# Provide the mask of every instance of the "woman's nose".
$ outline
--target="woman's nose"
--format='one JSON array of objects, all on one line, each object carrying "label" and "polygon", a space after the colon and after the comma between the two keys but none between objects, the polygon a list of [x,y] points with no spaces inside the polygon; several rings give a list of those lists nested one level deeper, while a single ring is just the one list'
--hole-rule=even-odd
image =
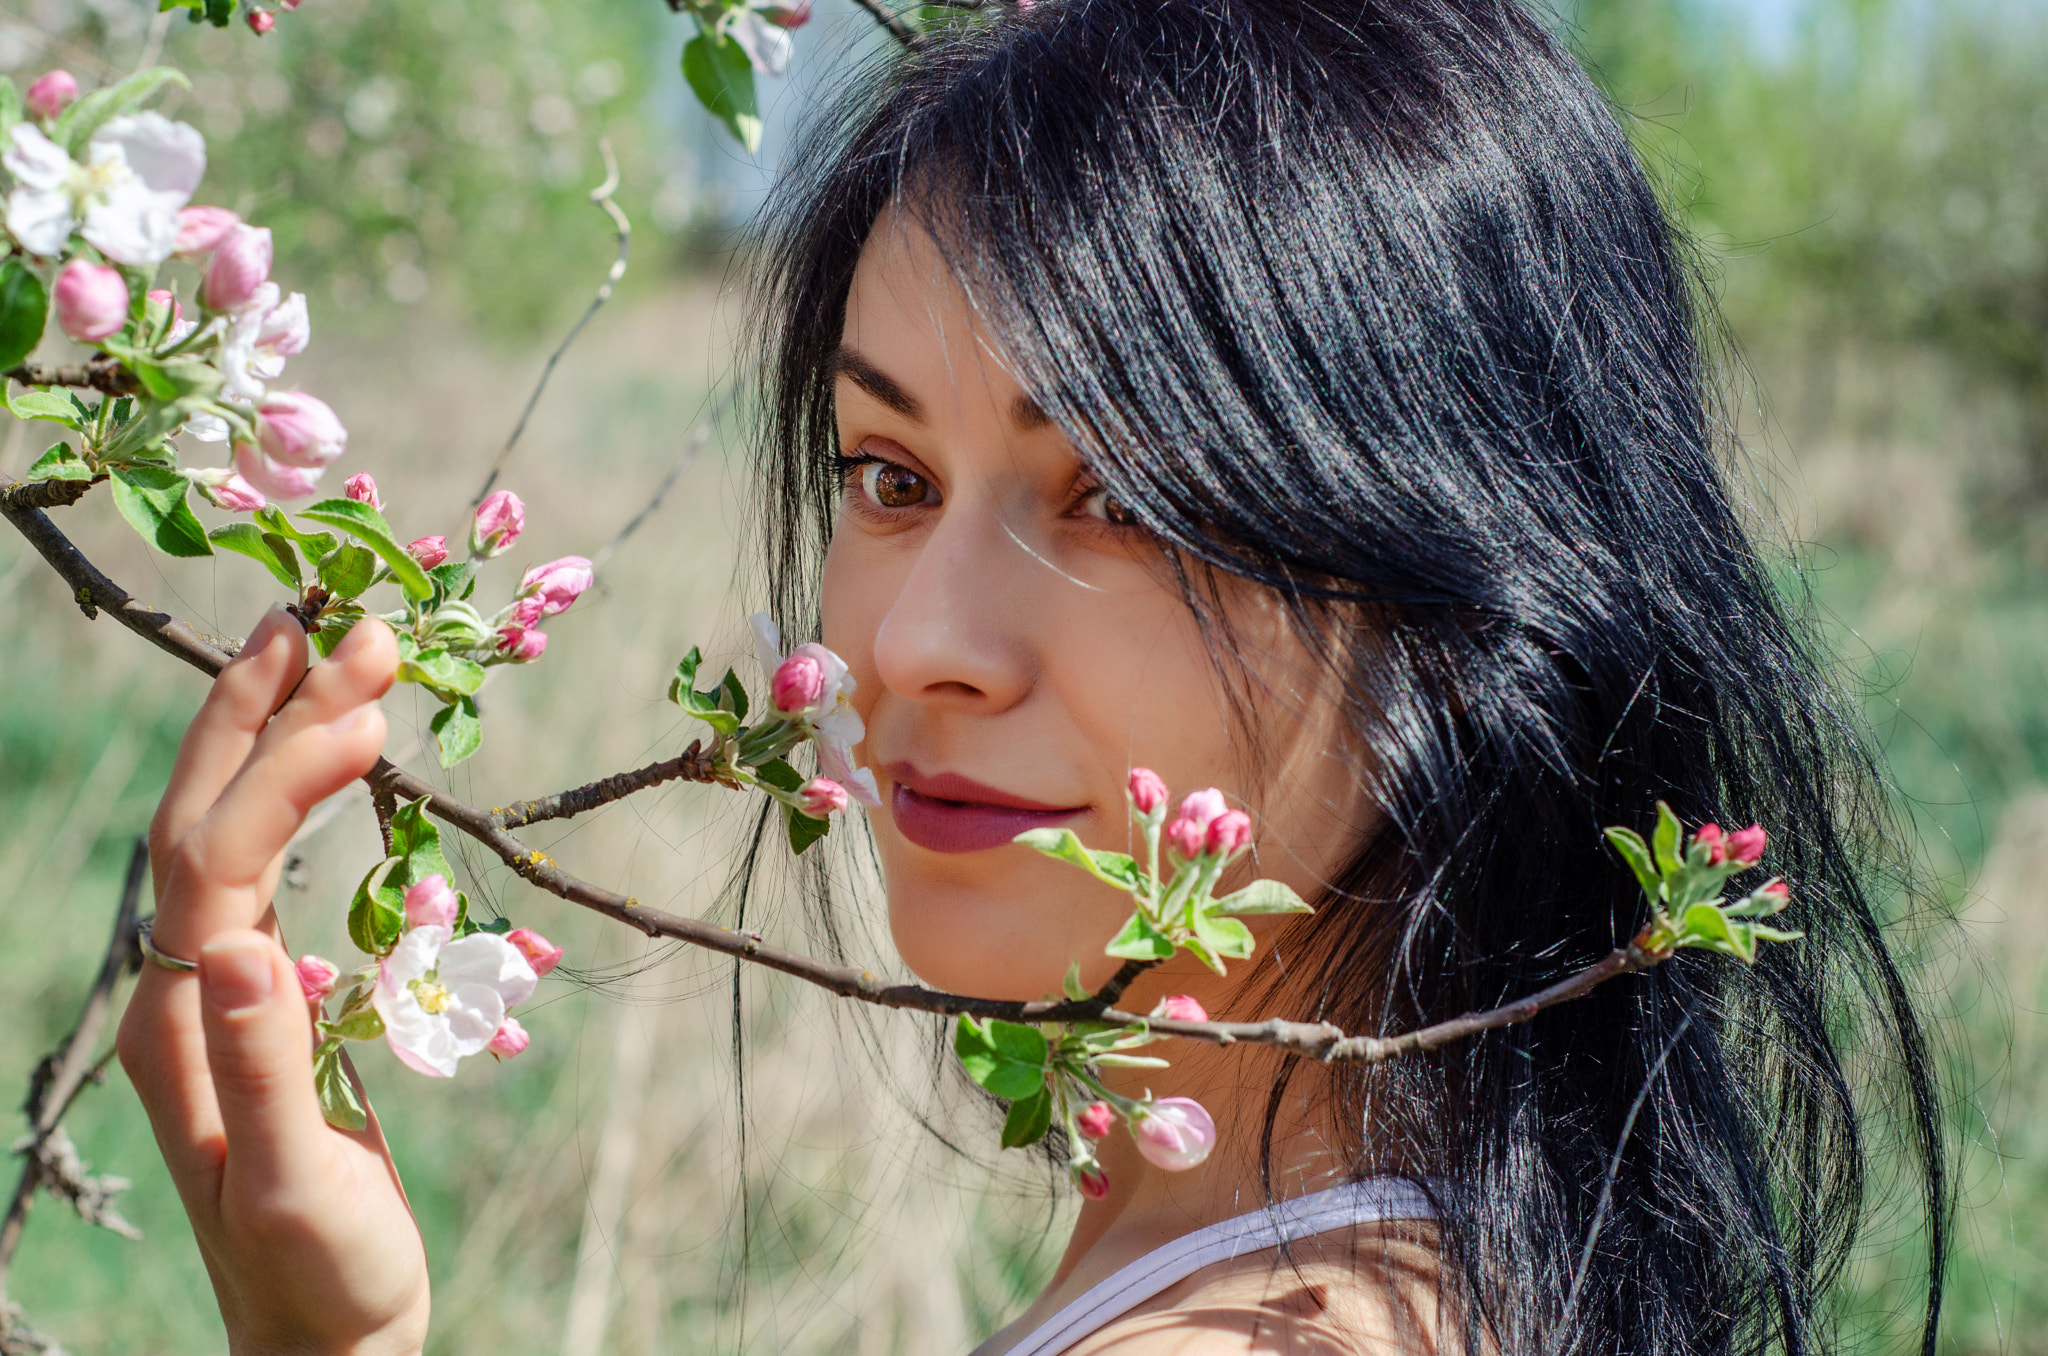
[{"label": "woman's nose", "polygon": [[953,509],[934,526],[882,622],[874,642],[874,660],[881,682],[899,697],[980,715],[996,715],[1020,703],[1031,690],[1038,667],[1025,627],[1031,612],[1030,599],[1017,592],[1024,583],[1012,557],[1023,555],[991,511]]}]

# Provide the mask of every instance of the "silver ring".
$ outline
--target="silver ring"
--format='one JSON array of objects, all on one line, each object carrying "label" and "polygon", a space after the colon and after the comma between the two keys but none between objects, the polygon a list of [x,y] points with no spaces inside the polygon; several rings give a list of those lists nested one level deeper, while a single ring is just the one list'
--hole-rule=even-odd
[{"label": "silver ring", "polygon": [[196,972],[199,967],[197,962],[170,955],[159,950],[154,943],[152,934],[154,918],[139,921],[137,936],[139,948],[148,960],[166,969],[181,973]]}]

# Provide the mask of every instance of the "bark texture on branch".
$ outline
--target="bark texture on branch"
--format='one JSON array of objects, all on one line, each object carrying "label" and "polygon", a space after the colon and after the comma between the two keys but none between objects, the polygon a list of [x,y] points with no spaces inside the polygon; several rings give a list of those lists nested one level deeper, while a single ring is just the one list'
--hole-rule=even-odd
[{"label": "bark texture on branch", "polygon": [[26,363],[6,371],[3,376],[24,385],[38,387],[56,386],[95,390],[117,396],[138,394],[141,388],[137,378],[116,360],[103,355],[80,363],[59,365]]},{"label": "bark texture on branch", "polygon": [[88,480],[55,479],[34,481],[8,481],[0,491],[0,502],[10,507],[36,510],[71,506],[84,497],[92,488],[108,478],[103,473]]}]

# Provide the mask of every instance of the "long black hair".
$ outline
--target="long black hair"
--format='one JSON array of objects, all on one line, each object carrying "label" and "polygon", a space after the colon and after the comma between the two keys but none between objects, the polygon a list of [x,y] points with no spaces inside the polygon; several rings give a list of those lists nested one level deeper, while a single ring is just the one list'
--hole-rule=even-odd
[{"label": "long black hair", "polygon": [[782,616],[815,616],[817,574],[838,494],[830,366],[856,261],[879,212],[896,203],[930,227],[1027,390],[1177,562],[1199,612],[1205,571],[1271,587],[1342,684],[1378,823],[1310,917],[1279,938],[1293,1015],[1386,1034],[1523,995],[1598,959],[1644,923],[1644,900],[1599,835],[1605,823],[1644,824],[1662,797],[1688,822],[1767,823],[1806,941],[1768,947],[1752,968],[1696,952],[1430,1058],[1331,1071],[1330,1122],[1364,1175],[1398,1163],[1440,1193],[1442,1274],[1470,1350],[1641,1355],[1834,1349],[1829,1294],[1865,1218],[1876,1105],[1899,1125],[1923,1195],[1930,1288],[1922,1344],[1933,1345],[1950,1209],[1941,1106],[1926,1027],[1880,925],[1880,888],[1896,879],[1879,774],[1849,703],[1747,534],[1725,480],[1704,294],[1617,117],[1550,30],[1511,0],[1044,0],[990,13],[871,75],[815,119],[755,242],[762,268],[769,562]]}]

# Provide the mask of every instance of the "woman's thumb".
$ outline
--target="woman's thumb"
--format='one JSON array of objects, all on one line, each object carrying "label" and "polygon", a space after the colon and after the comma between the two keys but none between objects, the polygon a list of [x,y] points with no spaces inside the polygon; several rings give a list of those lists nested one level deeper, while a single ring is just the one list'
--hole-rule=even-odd
[{"label": "woman's thumb", "polygon": [[271,937],[255,930],[220,933],[200,951],[201,1004],[209,1067],[227,1141],[227,1170],[251,1185],[287,1183],[311,1167],[325,1129],[312,1082],[312,1034],[307,1004],[288,957]]}]

